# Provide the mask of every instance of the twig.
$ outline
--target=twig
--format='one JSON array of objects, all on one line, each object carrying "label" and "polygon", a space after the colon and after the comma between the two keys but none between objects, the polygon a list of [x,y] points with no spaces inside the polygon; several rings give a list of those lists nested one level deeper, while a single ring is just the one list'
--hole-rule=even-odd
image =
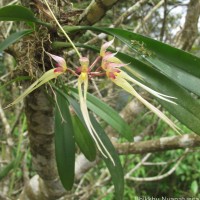
[{"label": "twig", "polygon": [[165,31],[167,18],[167,12],[168,14],[167,9],[167,5],[168,1],[166,0],[164,0],[164,15],[163,19],[162,26],[160,34],[160,41],[163,41],[163,39]]},{"label": "twig", "polygon": [[125,175],[125,179],[128,179],[126,178],[130,177],[130,175],[134,172],[140,167],[141,167],[146,160],[151,156],[151,153],[148,153],[148,154],[144,156],[142,160],[132,169]]},{"label": "twig", "polygon": [[171,175],[177,168],[181,162],[185,157],[188,152],[188,149],[186,149],[184,153],[178,160],[174,166],[167,172],[161,175],[156,176],[152,177],[141,178],[139,177],[125,176],[126,181],[127,180],[138,181],[146,181],[144,182],[151,181],[156,181],[161,180]]},{"label": "twig", "polygon": [[162,0],[156,4],[149,12],[143,19],[141,23],[138,23],[137,27],[134,29],[134,32],[138,32],[144,22],[146,22],[152,15],[161,5],[162,7],[162,5],[164,2],[164,0]]}]

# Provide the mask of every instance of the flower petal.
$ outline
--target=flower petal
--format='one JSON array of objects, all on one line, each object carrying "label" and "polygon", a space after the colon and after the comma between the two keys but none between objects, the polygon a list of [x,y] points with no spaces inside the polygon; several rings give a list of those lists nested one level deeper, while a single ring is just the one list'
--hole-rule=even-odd
[{"label": "flower petal", "polygon": [[107,62],[106,65],[108,68],[117,68],[127,66],[127,64],[121,63]]},{"label": "flower petal", "polygon": [[46,52],[48,55],[58,63],[59,67],[62,67],[65,71],[67,69],[67,65],[66,64],[65,59],[64,59],[61,57],[51,54],[47,52]]},{"label": "flower petal", "polygon": [[100,51],[100,56],[103,56],[101,57],[105,56],[106,51],[109,46],[111,46],[114,41],[114,37],[112,40],[103,44]]},{"label": "flower petal", "polygon": [[121,60],[114,56],[119,52],[114,53],[106,52],[105,56],[103,57],[103,61],[107,61],[115,63],[117,63],[121,64],[123,62]]},{"label": "flower petal", "polygon": [[90,66],[89,65],[89,59],[86,57],[82,57],[79,59],[81,66],[86,67]]}]

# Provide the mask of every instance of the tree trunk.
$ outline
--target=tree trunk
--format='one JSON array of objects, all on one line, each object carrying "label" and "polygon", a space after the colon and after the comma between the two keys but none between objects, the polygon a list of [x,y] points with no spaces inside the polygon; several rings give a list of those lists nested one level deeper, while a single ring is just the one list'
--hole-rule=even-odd
[{"label": "tree trunk", "polygon": [[59,180],[58,176],[55,162],[54,143],[54,120],[53,107],[47,97],[45,93],[44,88],[42,88],[30,94],[26,101],[26,115],[28,123],[28,128],[30,144],[31,154],[32,154],[33,166],[38,175],[34,176],[26,186],[23,191],[19,199],[22,200],[30,199],[33,200],[47,200],[54,200],[57,198],[62,196],[65,192]]},{"label": "tree trunk", "polygon": [[194,43],[198,35],[198,22],[200,14],[200,0],[190,0],[190,3],[188,4],[188,8],[186,17],[185,22],[183,29],[177,36],[176,46],[181,49],[189,51]]}]

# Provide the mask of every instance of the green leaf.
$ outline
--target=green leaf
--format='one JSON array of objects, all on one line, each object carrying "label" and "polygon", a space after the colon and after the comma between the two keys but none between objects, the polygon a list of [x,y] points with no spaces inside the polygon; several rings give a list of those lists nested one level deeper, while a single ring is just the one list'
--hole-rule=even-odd
[{"label": "green leaf", "polygon": [[64,97],[58,91],[57,93],[57,101],[58,105],[56,105],[55,116],[55,150],[57,166],[58,171],[60,179],[63,185],[66,190],[70,190],[72,188],[74,180],[74,176],[75,154],[75,147],[74,132],[70,114],[69,111],[69,107],[68,103]]},{"label": "green leaf", "polygon": [[[169,78],[173,80],[195,94],[200,95],[200,87],[197,86],[200,85],[200,72],[199,68],[200,64],[200,58],[197,57],[181,50],[168,45],[150,38],[128,31],[122,29],[108,28],[104,28],[88,26],[82,27],[83,26],[71,27],[67,26],[63,28],[67,31],[74,31],[83,29],[87,30],[91,30],[103,32],[114,36],[120,40],[133,50],[133,52],[137,52],[138,59],[149,63],[151,66],[160,71],[164,74]],[[136,54],[132,54],[133,57]]]},{"label": "green leaf", "polygon": [[23,21],[38,22],[38,19],[34,16],[33,12],[26,8],[22,6],[16,5],[12,5],[10,6],[6,6],[0,9],[0,21]]},{"label": "green leaf", "polygon": [[120,162],[119,157],[112,144],[108,137],[102,128],[92,115],[90,115],[91,121],[94,127],[100,138],[111,155],[114,160],[115,164],[115,167],[113,164],[111,160],[106,158],[102,156],[102,158],[106,164],[107,168],[108,168],[111,175],[112,179],[115,189],[115,198],[116,200],[120,200],[123,199],[124,187],[124,179],[123,170]]},{"label": "green leaf", "polygon": [[194,195],[198,193],[198,187],[199,189],[198,185],[198,182],[195,180],[194,180],[191,185],[191,190]]},{"label": "green leaf", "polygon": [[[87,104],[89,109],[91,110],[100,117],[111,126],[124,137],[128,140],[130,141],[133,139],[132,136],[132,131],[129,125],[120,117],[119,113],[112,108],[108,105],[96,97],[91,94],[88,93],[87,96]],[[70,90],[72,94],[75,98],[79,99],[78,93],[76,89],[71,88]]]},{"label": "green leaf", "polygon": [[[71,116],[74,133],[75,140],[81,151],[84,155],[89,161],[94,161],[96,157],[96,147],[94,142],[84,123],[84,119],[80,120],[76,114],[72,112],[71,111]],[[77,105],[77,102],[69,96],[68,96],[60,89],[54,85],[53,84],[54,89],[63,96],[68,103],[68,101],[73,105],[72,107]],[[81,116],[81,112],[80,111],[79,116]]]},{"label": "green leaf", "polygon": [[24,80],[29,80],[32,78],[28,76],[18,76],[18,77],[9,81],[2,85],[0,85],[0,90],[4,88],[10,84],[14,82],[18,82]]},{"label": "green leaf", "polygon": [[14,43],[23,37],[33,32],[33,30],[22,30],[24,31],[20,31],[12,34],[7,37],[4,41],[0,43],[0,52],[1,52],[11,45],[12,44]]},{"label": "green leaf", "polygon": [[0,174],[0,181],[5,177],[6,177],[11,170],[15,167],[15,164],[17,159],[12,161],[11,162],[1,169]]},{"label": "green leaf", "polygon": [[9,5],[11,6],[7,6],[0,8],[0,21],[21,21],[32,22],[44,25],[45,26],[50,28],[51,26],[50,24],[40,21],[39,19],[35,17],[33,12],[25,7],[18,5]]},{"label": "green leaf", "polygon": [[76,114],[73,114],[71,118],[72,118],[73,125],[74,131],[75,140],[79,147],[81,151],[89,161],[94,161],[96,157],[96,147],[94,142],[89,133],[87,129],[82,122],[78,117]]},{"label": "green leaf", "polygon": [[[102,141],[104,145],[107,149],[111,155],[115,163],[115,165],[113,165],[112,161],[109,159],[102,156],[102,158],[106,164],[106,165],[108,168],[112,178],[113,184],[114,182],[115,192],[115,198],[116,200],[120,200],[123,199],[124,186],[124,182],[123,171],[119,158],[118,154],[116,153],[115,149],[110,141],[108,137],[102,128],[91,114],[90,117],[90,118],[94,128]],[[70,101],[70,102],[74,109],[76,113],[80,120],[83,120],[82,114],[81,113],[80,108],[78,103],[74,101]]]},{"label": "green leaf", "polygon": [[[142,58],[153,65],[157,69],[164,73],[168,77],[181,85],[187,89],[199,95],[200,95],[200,87],[196,86],[200,84],[200,72],[199,68],[200,64],[200,58],[194,56],[186,52],[163,43],[144,36],[127,31],[119,29],[109,29],[105,28],[106,31],[118,38],[125,43],[132,49],[136,51],[141,54]],[[136,41],[140,42],[140,44],[144,46],[144,52],[146,48],[146,50],[150,52],[151,56],[142,55],[142,52],[140,52],[140,47],[138,50],[130,41]]]}]

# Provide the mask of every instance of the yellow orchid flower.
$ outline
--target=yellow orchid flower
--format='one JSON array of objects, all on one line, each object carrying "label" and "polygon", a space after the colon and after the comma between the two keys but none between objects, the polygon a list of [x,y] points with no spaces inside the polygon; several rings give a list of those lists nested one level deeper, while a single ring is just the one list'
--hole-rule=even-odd
[{"label": "yellow orchid flower", "polygon": [[101,65],[102,69],[106,72],[107,77],[114,83],[129,93],[134,96],[140,101],[149,109],[153,112],[160,118],[164,121],[174,130],[179,133],[178,129],[179,129],[167,116],[154,106],[151,104],[140,95],[136,91],[131,85],[129,82],[133,83],[141,87],[153,95],[161,99],[169,102],[175,104],[177,104],[170,99],[177,99],[174,97],[162,94],[148,87],[136,80],[130,76],[119,67],[123,67],[128,65],[126,64],[122,63],[122,61],[115,57],[116,53],[106,52],[107,48],[113,43],[114,39],[102,45],[100,52],[100,56],[102,57],[102,61]]},{"label": "yellow orchid flower", "polygon": [[[80,70],[80,74],[78,80],[78,89],[80,104],[80,108],[86,125],[91,136],[95,142],[100,153],[106,158],[108,158],[109,157],[113,164],[114,165],[115,165],[114,161],[112,157],[108,151],[99,137],[91,122],[88,111],[87,106],[86,99],[87,99],[88,81],[89,65],[89,61],[87,57],[81,57],[80,60],[81,65]],[[83,91],[82,88],[82,84],[83,86]]]},{"label": "yellow orchid flower", "polygon": [[57,67],[53,69],[49,70],[46,72],[37,80],[32,84],[17,98],[11,103],[7,106],[5,107],[7,108],[12,106],[18,103],[19,102],[29,94],[33,91],[39,87],[52,79],[56,78],[60,75],[64,73],[67,69],[66,63],[64,59],[61,57],[48,53],[47,53],[49,56],[57,62]]}]

